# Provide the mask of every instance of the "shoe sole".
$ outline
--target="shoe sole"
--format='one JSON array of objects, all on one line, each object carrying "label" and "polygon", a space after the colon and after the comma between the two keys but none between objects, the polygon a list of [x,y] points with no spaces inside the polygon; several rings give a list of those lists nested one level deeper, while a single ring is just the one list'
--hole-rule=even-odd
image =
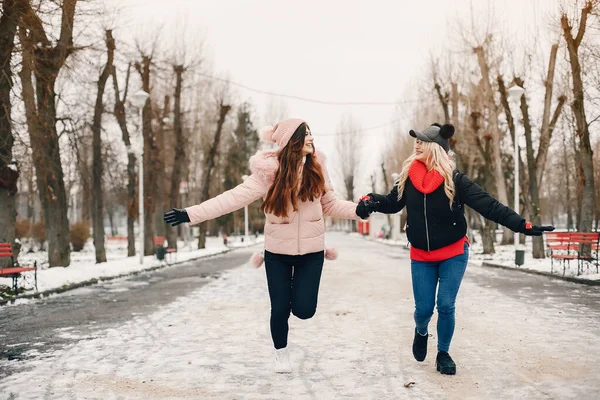
[{"label": "shoe sole", "polygon": [[451,375],[455,375],[456,373],[456,367],[449,367],[445,368],[441,367],[439,363],[436,362],[437,371],[438,371],[442,374]]}]

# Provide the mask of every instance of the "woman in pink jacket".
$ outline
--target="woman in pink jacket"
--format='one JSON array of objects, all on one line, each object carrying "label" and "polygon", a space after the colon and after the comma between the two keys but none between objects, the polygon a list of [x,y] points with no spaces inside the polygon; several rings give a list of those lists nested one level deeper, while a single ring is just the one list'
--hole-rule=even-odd
[{"label": "woman in pink jacket", "polygon": [[[264,259],[271,306],[270,329],[276,353],[276,372],[285,373],[291,372],[287,343],[288,335],[288,320],[290,312],[300,319],[309,319],[315,314],[320,280],[325,254],[324,234],[325,230],[324,215],[342,219],[357,219],[355,203],[338,199],[335,195],[327,171],[323,154],[315,151],[312,134],[306,122],[300,119],[289,119],[279,122],[276,126],[263,129],[261,135],[264,140],[276,143],[278,150],[258,151],[250,160],[251,176],[238,186],[198,205],[181,210],[176,208],[166,213],[164,219],[174,226],[184,222],[195,224],[232,212],[264,197],[261,209],[266,214]],[[335,254],[328,254],[328,258],[335,258]]]}]

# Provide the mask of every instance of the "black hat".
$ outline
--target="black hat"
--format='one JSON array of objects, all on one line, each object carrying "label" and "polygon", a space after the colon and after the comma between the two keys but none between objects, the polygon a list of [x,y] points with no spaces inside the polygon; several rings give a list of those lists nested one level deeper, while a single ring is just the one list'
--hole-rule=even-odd
[{"label": "black hat", "polygon": [[419,139],[424,142],[434,142],[438,144],[443,147],[446,152],[450,151],[449,140],[454,134],[455,130],[453,125],[449,124],[444,124],[443,126],[437,123],[435,123],[422,131],[409,130],[409,133],[411,136]]}]

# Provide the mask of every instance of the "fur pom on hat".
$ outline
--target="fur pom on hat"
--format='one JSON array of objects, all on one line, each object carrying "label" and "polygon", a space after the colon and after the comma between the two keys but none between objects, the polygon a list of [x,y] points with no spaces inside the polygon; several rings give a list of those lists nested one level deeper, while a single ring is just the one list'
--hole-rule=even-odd
[{"label": "fur pom on hat", "polygon": [[445,124],[441,126],[440,130],[440,134],[444,139],[448,139],[452,137],[454,135],[455,131],[455,129],[453,125],[451,124]]},{"label": "fur pom on hat", "polygon": [[273,143],[274,143],[273,134],[275,129],[271,126],[266,126],[262,128],[261,128],[259,133],[260,139],[266,142]]}]

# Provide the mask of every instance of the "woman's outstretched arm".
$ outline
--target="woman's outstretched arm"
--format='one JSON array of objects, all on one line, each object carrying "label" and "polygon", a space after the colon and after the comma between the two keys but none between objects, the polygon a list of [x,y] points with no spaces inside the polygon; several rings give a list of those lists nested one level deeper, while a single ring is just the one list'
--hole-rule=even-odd
[{"label": "woman's outstretched arm", "polygon": [[[197,205],[185,208],[185,211],[188,215],[190,224],[194,225],[205,221],[210,220],[237,210],[259,199],[265,195],[269,187],[269,185],[254,174],[248,177],[243,183],[230,190]],[[167,221],[167,214],[165,214],[165,221]]]},{"label": "woman's outstretched arm", "polygon": [[520,215],[510,208],[498,201],[464,174],[460,174],[456,181],[456,190],[459,191],[459,196],[460,200],[486,218],[507,227],[513,231],[530,235],[537,236],[541,235],[546,231],[550,231],[554,230],[554,226],[536,226],[529,223]]}]

